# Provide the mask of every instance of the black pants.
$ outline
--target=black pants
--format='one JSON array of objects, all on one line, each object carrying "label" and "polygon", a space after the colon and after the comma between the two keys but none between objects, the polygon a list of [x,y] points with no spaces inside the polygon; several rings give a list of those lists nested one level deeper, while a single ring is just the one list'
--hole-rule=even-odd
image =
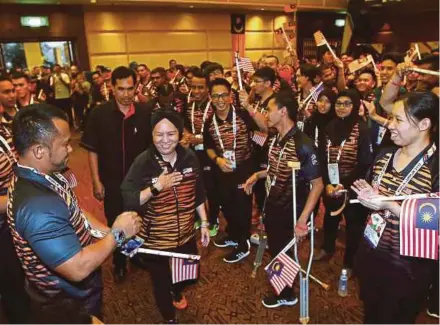
[{"label": "black pants", "polygon": [[77,125],[75,125],[79,128],[82,128],[84,124],[84,111],[86,110],[88,102],[81,99],[75,99],[74,101],[73,99],[73,104],[75,115],[75,121]]},{"label": "black pants", "polygon": [[56,106],[61,109],[67,114],[69,120],[69,124],[71,128],[73,125],[73,117],[71,104],[71,100],[70,98],[66,98],[64,99],[55,99],[55,106]]},{"label": "black pants", "polygon": [[335,244],[337,236],[338,228],[340,222],[343,214],[346,220],[346,245],[344,257],[344,266],[348,268],[353,268],[353,261],[365,228],[365,222],[367,215],[367,211],[358,204],[347,204],[344,210],[338,216],[331,216],[330,213],[331,209],[336,210],[335,201],[332,199],[324,195],[324,204],[326,208],[324,219],[324,242],[322,247],[326,252],[331,254],[335,252]]},{"label": "black pants", "polygon": [[25,278],[24,272],[17,256],[12,240],[11,234],[7,224],[3,224],[0,230],[0,293],[2,306],[7,318],[10,323],[26,323],[30,312],[30,300],[24,288]]},{"label": "black pants", "polygon": [[[174,284],[172,282],[172,278],[170,262],[170,258],[162,256],[142,254],[137,254],[134,258],[136,264],[148,270],[150,274],[153,285],[153,292],[156,303],[162,316],[165,321],[175,319],[175,308],[173,305],[173,300],[180,300],[182,292],[187,286],[196,282],[196,280],[185,281]],[[197,248],[195,236],[187,243],[174,249],[170,249],[170,251],[188,254],[197,254]],[[200,264],[199,266],[199,273],[200,271]]]},{"label": "black pants", "polygon": [[[265,226],[268,242],[270,256],[273,258],[292,240],[293,236],[293,220],[292,213],[278,212],[272,211],[269,207],[266,209]],[[294,289],[287,286],[280,292],[279,299],[291,299],[294,295]],[[292,250],[289,250],[288,255],[292,256],[291,254]]]},{"label": "black pants", "polygon": [[232,173],[225,173],[219,172],[218,181],[219,179],[219,186],[218,190],[220,194],[220,200],[222,208],[227,224],[226,231],[231,240],[233,240],[239,243],[239,248],[244,247],[246,242],[250,236],[252,209],[252,196],[246,194],[244,190],[241,186],[252,174],[253,169],[244,167]]},{"label": "black pants", "polygon": [[203,169],[203,179],[206,191],[208,204],[208,216],[210,224],[213,225],[218,224],[218,218],[220,207],[218,191],[218,181],[217,177],[218,173],[214,168],[216,168],[212,162],[207,156],[205,151],[195,151],[198,157],[201,165]]},{"label": "black pants", "polygon": [[[108,226],[111,227],[118,215],[119,215],[124,211],[123,206],[123,200],[121,192],[119,187],[113,185],[111,186],[105,186],[104,210],[107,221]],[[119,249],[116,249],[113,254],[113,264],[116,269],[126,268],[126,263],[127,257],[121,253]]]},{"label": "black pants", "polygon": [[431,279],[431,286],[429,290],[428,301],[428,308],[430,312],[436,312],[437,316],[439,313],[439,263],[438,261],[433,263],[433,267]]}]

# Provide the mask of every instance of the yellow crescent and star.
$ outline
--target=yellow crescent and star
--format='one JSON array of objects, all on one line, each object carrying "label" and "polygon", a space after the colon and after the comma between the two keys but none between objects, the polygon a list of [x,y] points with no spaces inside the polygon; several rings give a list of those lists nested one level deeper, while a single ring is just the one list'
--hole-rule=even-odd
[{"label": "yellow crescent and star", "polygon": [[429,207],[432,209],[432,213],[431,211],[424,211],[421,217],[421,221],[425,223],[430,223],[433,219],[433,218],[437,211],[437,207],[432,203],[422,203],[419,208],[419,212],[425,207]]}]

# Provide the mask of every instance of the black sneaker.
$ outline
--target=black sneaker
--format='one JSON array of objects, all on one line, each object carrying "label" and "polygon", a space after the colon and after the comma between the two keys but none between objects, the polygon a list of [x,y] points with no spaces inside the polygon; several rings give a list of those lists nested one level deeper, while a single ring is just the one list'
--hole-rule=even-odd
[{"label": "black sneaker", "polygon": [[223,257],[224,262],[229,263],[234,263],[238,262],[246,257],[250,254],[250,244],[248,239],[243,247],[236,247],[229,255],[224,258]]},{"label": "black sneaker", "polygon": [[238,246],[238,242],[235,241],[230,239],[227,235],[226,237],[220,238],[222,239],[217,239],[214,241],[214,245],[217,247],[221,248],[230,247],[234,247]]},{"label": "black sneaker", "polygon": [[297,298],[292,298],[294,297],[288,298],[283,298],[273,295],[266,297],[262,300],[263,307],[264,306],[267,308],[274,308],[282,306],[293,306],[297,304],[298,300]]}]

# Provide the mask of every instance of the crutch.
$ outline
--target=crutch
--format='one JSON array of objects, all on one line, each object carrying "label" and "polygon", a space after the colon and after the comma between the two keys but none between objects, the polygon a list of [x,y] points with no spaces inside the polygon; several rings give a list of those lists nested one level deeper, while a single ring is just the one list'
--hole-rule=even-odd
[{"label": "crutch", "polygon": [[[302,324],[307,324],[309,320],[308,299],[308,277],[311,264],[309,259],[309,264],[305,276],[303,276],[303,272],[300,272],[299,276],[300,286],[300,315],[299,319]],[[295,232],[297,220],[297,213],[296,208],[297,204],[296,199],[296,171],[300,169],[300,162],[288,162],[288,166],[292,169],[292,187],[293,209],[293,227]],[[294,245],[294,258],[296,262],[300,265],[298,254],[298,245]],[[311,223],[311,238],[314,238],[313,231],[313,217]],[[313,253],[311,251],[311,256]]]}]

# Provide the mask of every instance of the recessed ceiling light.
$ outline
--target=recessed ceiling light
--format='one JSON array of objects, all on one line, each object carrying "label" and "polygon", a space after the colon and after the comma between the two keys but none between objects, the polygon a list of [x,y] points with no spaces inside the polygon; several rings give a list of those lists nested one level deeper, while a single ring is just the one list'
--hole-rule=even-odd
[{"label": "recessed ceiling light", "polygon": [[190,5],[189,8],[194,8],[194,6],[192,5]]},{"label": "recessed ceiling light", "polygon": [[266,8],[261,8],[262,11],[266,10],[264,9]]}]

